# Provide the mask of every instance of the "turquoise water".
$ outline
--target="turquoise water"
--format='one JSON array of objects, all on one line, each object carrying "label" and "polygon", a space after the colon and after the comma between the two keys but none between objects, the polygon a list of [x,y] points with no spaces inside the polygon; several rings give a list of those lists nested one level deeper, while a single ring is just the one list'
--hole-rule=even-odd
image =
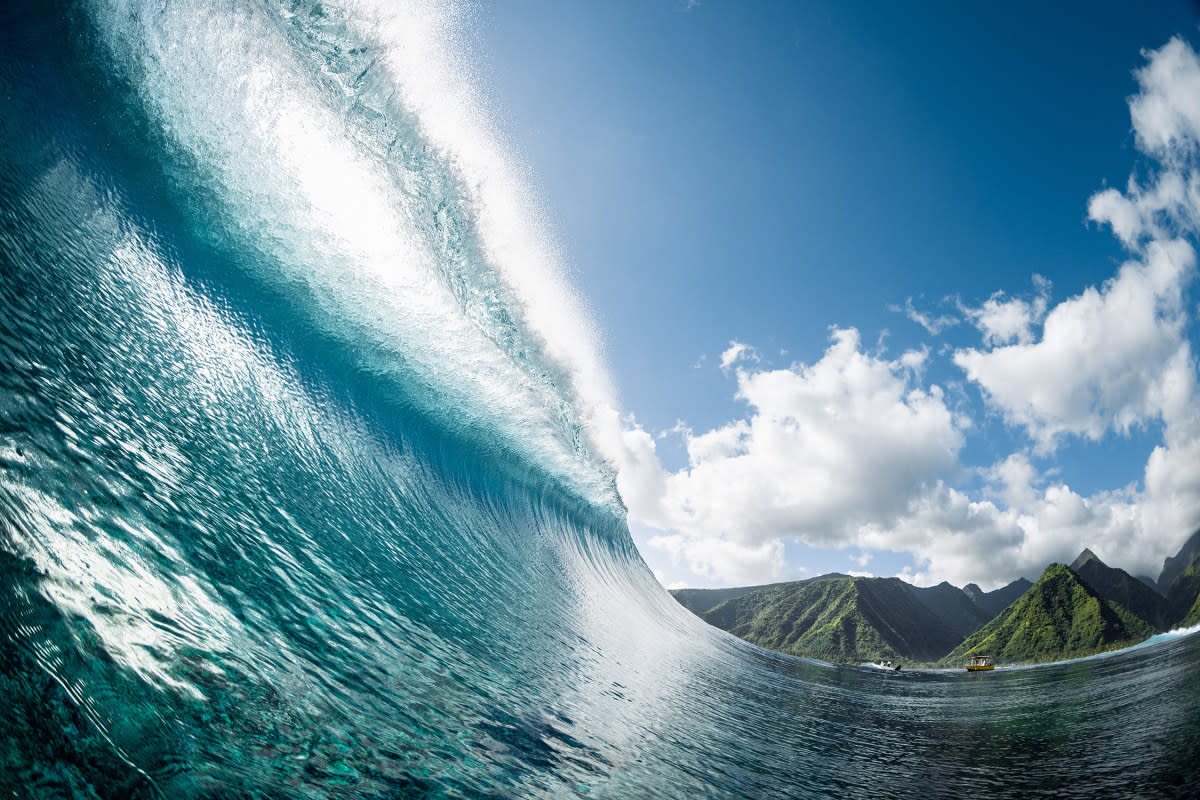
[{"label": "turquoise water", "polygon": [[0,622],[4,731],[0,793],[15,797],[468,797],[1188,797],[1200,795],[1200,635],[1170,634],[1130,651],[1062,664],[973,675],[958,672],[900,673],[828,665],[761,651],[698,622],[659,588],[632,545],[611,470],[594,451],[587,381],[527,302],[539,273],[514,274],[487,216],[488,165],[452,148],[407,53],[439,50],[424,11],[394,18],[369,7],[306,3],[13,3],[0,10]]}]

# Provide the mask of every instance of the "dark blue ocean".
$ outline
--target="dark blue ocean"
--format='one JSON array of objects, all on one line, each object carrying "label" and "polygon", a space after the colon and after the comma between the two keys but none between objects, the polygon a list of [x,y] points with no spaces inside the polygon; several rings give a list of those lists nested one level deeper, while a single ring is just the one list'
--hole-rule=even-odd
[{"label": "dark blue ocean", "polygon": [[550,317],[543,273],[518,267],[528,253],[492,199],[496,159],[455,138],[464,128],[423,65],[450,45],[442,22],[472,11],[449,3],[394,8],[386,3],[5,0],[0,18],[0,796],[19,798],[1143,798],[1200,796],[1200,635],[1177,632],[1102,658],[983,674],[879,671],[824,664],[760,650],[700,623],[661,590],[633,546],[610,466],[597,452],[587,377]]}]

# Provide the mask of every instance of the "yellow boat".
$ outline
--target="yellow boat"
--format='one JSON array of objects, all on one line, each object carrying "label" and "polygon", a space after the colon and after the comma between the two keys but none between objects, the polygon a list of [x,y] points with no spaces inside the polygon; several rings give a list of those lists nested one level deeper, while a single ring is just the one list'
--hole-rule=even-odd
[{"label": "yellow boat", "polygon": [[993,670],[995,667],[990,656],[979,655],[971,657],[970,661],[965,666],[968,671],[978,671]]}]

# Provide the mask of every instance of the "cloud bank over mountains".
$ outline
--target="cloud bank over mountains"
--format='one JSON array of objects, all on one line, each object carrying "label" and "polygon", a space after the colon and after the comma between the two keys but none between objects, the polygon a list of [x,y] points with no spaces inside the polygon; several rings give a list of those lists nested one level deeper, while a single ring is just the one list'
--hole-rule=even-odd
[{"label": "cloud bank over mountains", "polygon": [[[1178,38],[1147,54],[1129,105],[1137,149],[1148,158],[1147,177],[1097,192],[1087,204],[1089,220],[1111,229],[1129,255],[1112,277],[1053,305],[1048,280],[1033,274],[1034,296],[1023,299],[997,291],[977,307],[958,305],[958,316],[923,313],[909,300],[899,310],[934,336],[962,321],[979,330],[978,346],[940,350],[983,401],[978,407],[923,379],[931,348],[909,350],[892,359],[864,349],[859,330],[834,327],[822,358],[777,369],[761,364],[751,344],[734,341],[720,357],[720,367],[734,376],[746,415],[703,433],[680,427],[688,465],[674,472],[661,466],[654,435],[628,420],[618,457],[618,485],[633,520],[660,530],[647,542],[710,583],[756,583],[787,577],[783,543],[791,538],[814,546],[909,552],[918,568],[905,576],[916,581],[996,584],[1039,571],[1050,561],[1069,561],[1085,546],[1130,572],[1152,574],[1200,522],[1200,411],[1189,331],[1196,318],[1187,296],[1196,274],[1195,234],[1200,227],[1200,58],[1186,42]],[[1052,463],[1057,450],[1074,440],[1098,441],[1146,430],[1163,432],[1139,482],[1083,496],[1057,478]],[[973,426],[987,413],[997,413],[1025,445],[992,465],[966,465],[961,459]]]}]

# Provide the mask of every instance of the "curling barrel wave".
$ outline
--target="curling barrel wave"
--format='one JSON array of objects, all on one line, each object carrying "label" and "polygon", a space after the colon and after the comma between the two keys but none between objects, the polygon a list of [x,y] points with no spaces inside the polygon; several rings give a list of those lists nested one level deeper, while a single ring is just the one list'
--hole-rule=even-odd
[{"label": "curling barrel wave", "polygon": [[1200,637],[1176,633],[1129,652],[972,679],[959,673],[889,674],[770,654],[701,624],[660,588],[635,551],[603,446],[613,406],[586,314],[563,281],[551,246],[473,94],[459,41],[472,9],[451,3],[82,1],[55,5],[17,0],[0,9],[0,695],[6,710],[0,752],[0,792],[21,797],[326,798],[670,797],[843,798],[890,792],[926,797],[1188,797],[1200,783]]}]

